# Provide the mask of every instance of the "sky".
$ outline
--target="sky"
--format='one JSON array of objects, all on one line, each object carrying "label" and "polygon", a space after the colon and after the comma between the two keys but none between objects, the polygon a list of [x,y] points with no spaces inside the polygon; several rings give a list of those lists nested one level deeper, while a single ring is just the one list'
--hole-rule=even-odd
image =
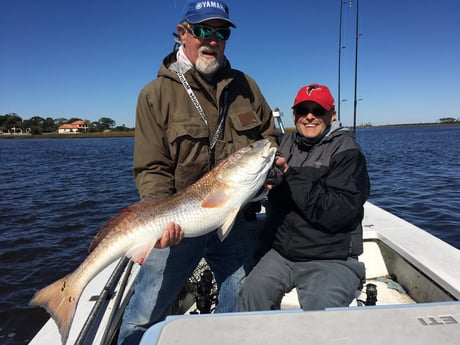
[{"label": "sky", "polygon": [[[113,118],[118,126],[134,127],[137,96],[142,87],[155,78],[164,56],[173,50],[173,36],[186,0],[82,0],[78,1],[46,0],[0,0],[0,115],[15,113],[27,120],[33,116],[57,118],[78,118],[95,121],[103,117]],[[356,94],[355,89],[356,16],[357,0],[343,2],[340,65],[340,119],[345,126],[365,124],[375,125],[435,122],[444,117],[460,118],[460,4],[458,0],[419,1],[413,0],[360,0],[358,22],[359,31]],[[310,83],[318,83],[329,86],[338,105],[340,0],[297,0],[271,1],[227,0],[230,10],[230,17],[236,24],[226,47],[226,55],[233,67],[246,73],[256,80],[270,106],[280,108],[285,126],[292,126],[291,106],[299,88]],[[356,98],[356,119],[353,105]]]}]

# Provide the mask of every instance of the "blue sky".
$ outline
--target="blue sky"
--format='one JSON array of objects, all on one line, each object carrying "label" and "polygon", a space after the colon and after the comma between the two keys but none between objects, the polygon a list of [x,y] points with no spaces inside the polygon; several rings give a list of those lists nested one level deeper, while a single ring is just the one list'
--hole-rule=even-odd
[{"label": "blue sky", "polygon": [[[141,88],[156,76],[162,59],[173,47],[172,33],[180,19],[185,0],[83,0],[74,2],[59,0],[0,0],[0,115],[13,112],[25,119],[35,116],[58,118],[76,117],[96,121],[102,117],[111,117],[119,125],[134,126],[137,96]],[[460,2],[456,0],[422,1],[407,0],[359,0],[358,88],[357,124],[370,123],[374,125],[402,123],[434,122],[443,117],[460,117]],[[314,82],[329,85],[337,101],[339,9],[340,0],[310,0],[258,1],[228,0],[231,18],[238,25],[227,44],[226,54],[234,68],[244,71],[256,80],[272,108],[278,106],[284,114],[285,125],[292,126],[291,105],[297,91],[301,86]],[[343,4],[341,96],[341,120],[346,125],[353,125],[355,26],[356,1]]]}]

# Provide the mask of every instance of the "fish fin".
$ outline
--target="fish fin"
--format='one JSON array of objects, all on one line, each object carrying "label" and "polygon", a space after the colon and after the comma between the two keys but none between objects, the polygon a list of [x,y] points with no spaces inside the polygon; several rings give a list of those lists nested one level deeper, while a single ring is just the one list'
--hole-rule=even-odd
[{"label": "fish fin", "polygon": [[126,221],[129,221],[134,214],[135,213],[131,212],[135,210],[134,204],[123,209],[114,217],[109,220],[99,231],[94,237],[92,241],[88,250],[90,254],[96,247],[107,235],[113,231],[113,229],[117,229],[119,225]]},{"label": "fish fin", "polygon": [[237,215],[239,211],[239,208],[235,208],[230,212],[222,225],[217,231],[218,236],[220,240],[220,241],[224,241],[225,239],[228,235],[234,224]]},{"label": "fish fin", "polygon": [[123,209],[114,217],[109,220],[99,231],[94,237],[90,245],[89,249],[89,253],[91,253],[101,241],[111,233],[117,231],[123,223],[129,223],[133,218],[137,217],[139,212],[140,212],[144,209],[153,207],[157,202],[156,200],[152,199],[142,199],[144,200],[135,203]]},{"label": "fish fin", "polygon": [[130,248],[126,253],[125,255],[133,261],[141,265],[145,262],[145,260],[153,249],[157,241],[156,239],[155,241],[151,242],[144,243]]},{"label": "fish fin", "polygon": [[36,292],[29,305],[38,306],[45,308],[57,325],[61,336],[62,345],[66,343],[68,337],[78,301],[83,289],[76,288],[72,282],[71,275],[68,275],[63,278],[55,282]]},{"label": "fish fin", "polygon": [[221,207],[229,200],[230,196],[229,190],[228,186],[223,186],[225,187],[219,188],[208,195],[203,202],[202,201],[201,207],[206,208],[219,208]]}]

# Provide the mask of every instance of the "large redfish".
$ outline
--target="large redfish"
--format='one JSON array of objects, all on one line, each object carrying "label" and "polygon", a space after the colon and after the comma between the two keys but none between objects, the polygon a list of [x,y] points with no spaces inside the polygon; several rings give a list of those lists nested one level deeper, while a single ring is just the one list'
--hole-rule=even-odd
[{"label": "large redfish", "polygon": [[159,239],[169,222],[174,222],[180,225],[184,232],[184,237],[196,237],[217,229],[220,239],[223,240],[231,229],[238,211],[262,189],[268,172],[273,162],[276,149],[270,147],[270,141],[263,139],[235,152],[196,182],[181,192],[160,200],[144,200],[127,207],[105,225],[94,238],[89,250],[90,254],[74,272],[38,291],[34,296],[30,303],[45,308],[57,324],[61,336],[62,344],[66,343],[77,304],[83,289],[94,276],[117,258],[125,256],[141,264]]}]

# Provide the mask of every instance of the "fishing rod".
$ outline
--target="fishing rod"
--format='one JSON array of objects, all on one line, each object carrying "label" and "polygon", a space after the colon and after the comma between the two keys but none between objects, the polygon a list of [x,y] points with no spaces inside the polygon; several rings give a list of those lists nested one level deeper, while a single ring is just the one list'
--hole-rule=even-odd
[{"label": "fishing rod", "polygon": [[359,0],[356,0],[356,13],[355,34],[355,53],[354,74],[354,101],[353,122],[353,134],[356,135],[356,127],[357,107],[357,85],[358,63],[358,49],[359,31],[358,27],[359,17]]},{"label": "fishing rod", "polygon": [[[358,99],[357,92],[358,68],[358,43],[360,34],[359,33],[359,0],[355,0],[356,4],[355,31],[355,48],[354,71],[354,91],[353,114],[353,133],[355,136],[356,130],[357,108],[357,102],[362,99]],[[342,103],[341,94],[341,62],[342,48],[344,48],[342,45],[342,31],[343,3],[348,1],[350,9],[354,0],[340,0],[339,31],[339,35],[338,42],[339,40],[338,55],[338,80],[337,109],[338,119],[340,122],[341,114],[341,101]]]},{"label": "fishing rod", "polygon": [[340,95],[341,87],[341,62],[342,40],[342,27],[343,5],[343,0],[339,0],[340,2],[340,10],[339,25],[339,29],[338,50],[338,82],[337,101],[338,99],[337,106],[337,111],[338,119],[340,122],[340,117],[341,97],[341,93]]}]

